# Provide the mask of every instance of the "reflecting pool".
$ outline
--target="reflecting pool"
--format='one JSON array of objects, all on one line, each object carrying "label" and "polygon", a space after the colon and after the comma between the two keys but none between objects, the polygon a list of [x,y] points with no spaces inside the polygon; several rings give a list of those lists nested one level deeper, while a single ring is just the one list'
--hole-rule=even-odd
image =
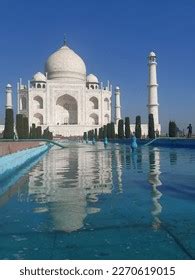
[{"label": "reflecting pool", "polygon": [[0,187],[0,259],[195,259],[195,150],[191,149],[141,147],[133,153],[128,145],[109,144],[106,149],[101,142],[95,145],[71,142],[68,149],[53,148],[43,157],[27,172],[21,170],[16,181],[11,178],[3,183]]}]

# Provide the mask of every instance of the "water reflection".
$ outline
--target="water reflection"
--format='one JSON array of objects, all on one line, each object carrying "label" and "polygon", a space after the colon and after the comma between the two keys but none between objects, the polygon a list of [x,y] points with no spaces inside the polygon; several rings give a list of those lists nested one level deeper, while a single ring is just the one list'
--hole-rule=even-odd
[{"label": "water reflection", "polygon": [[123,188],[122,175],[123,168],[122,161],[124,165],[124,163],[121,151],[122,150],[118,147],[119,148],[115,149],[114,154],[114,161],[116,166],[117,180],[118,191],[121,193],[123,192]]},{"label": "water reflection", "polygon": [[[102,211],[101,199],[104,197],[100,194],[111,194],[115,187],[115,194],[125,194],[130,191],[137,185],[139,186],[140,179],[145,181],[149,167],[148,181],[152,187],[152,196],[153,208],[151,213],[153,218],[153,228],[158,229],[161,223],[160,219],[160,215],[162,208],[160,201],[162,194],[158,188],[162,184],[160,178],[160,150],[157,148],[139,148],[136,152],[132,152],[130,146],[126,145],[109,145],[106,150],[101,144],[95,145],[72,144],[69,149],[59,150],[61,149],[53,149],[33,168],[28,177],[28,195],[25,191],[18,192],[18,201],[32,203],[33,207],[33,212],[37,214],[46,213],[47,217],[44,223],[49,223],[48,228],[51,230],[58,230],[68,232],[76,231],[84,227],[86,217],[90,214],[94,214]],[[172,160],[177,158],[177,156],[169,155]]]},{"label": "water reflection", "polygon": [[170,150],[169,157],[170,155],[170,164],[172,165],[176,165],[177,163],[177,154],[176,150]]},{"label": "water reflection", "polygon": [[153,148],[150,150],[149,148],[149,175],[148,180],[152,187],[152,195],[153,209],[151,213],[153,217],[153,228],[156,230],[160,228],[161,222],[160,218],[160,214],[162,211],[162,207],[160,203],[160,199],[162,195],[162,194],[158,189],[158,187],[162,185],[160,178],[161,171],[160,170],[160,150],[157,148]]},{"label": "water reflection", "polygon": [[115,191],[119,193],[123,193],[124,184],[123,179],[124,171],[129,169],[133,170],[137,173],[143,173],[143,159],[145,163],[144,166],[145,169],[148,160],[147,154],[149,153],[149,173],[148,180],[152,187],[152,193],[153,209],[151,213],[153,217],[153,228],[158,229],[161,223],[160,219],[160,215],[162,208],[160,201],[162,194],[157,188],[161,185],[160,176],[160,150],[156,148],[145,150],[139,149],[133,153],[129,146],[115,145],[105,149],[102,146],[78,145],[62,151],[58,149],[51,150],[49,154],[34,168],[30,175],[29,182],[29,189],[28,200],[35,201],[39,204],[33,211],[39,213],[48,212],[52,222],[52,229],[68,232],[76,231],[84,226],[84,221],[88,214],[94,214],[102,210],[96,206],[101,194],[111,194],[114,185],[116,187]]},{"label": "water reflection", "polygon": [[44,206],[34,210],[37,212],[48,211],[52,218],[54,229],[69,232],[77,230],[83,227],[85,218],[89,214],[97,212],[101,210],[93,205],[98,200],[98,196],[102,193],[111,193],[112,189],[112,170],[111,165],[112,163],[111,150],[98,149],[88,146],[79,148],[78,146],[62,151],[57,149],[50,152],[36,168],[31,173],[29,185],[29,196]]}]

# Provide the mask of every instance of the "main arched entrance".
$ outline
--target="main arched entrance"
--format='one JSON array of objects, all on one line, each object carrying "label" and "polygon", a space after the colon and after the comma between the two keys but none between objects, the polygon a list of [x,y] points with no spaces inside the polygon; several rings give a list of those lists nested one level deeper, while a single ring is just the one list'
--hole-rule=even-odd
[{"label": "main arched entrance", "polygon": [[62,125],[63,124],[78,124],[78,109],[77,102],[75,98],[67,94],[66,94],[59,97],[56,102],[56,124]]}]

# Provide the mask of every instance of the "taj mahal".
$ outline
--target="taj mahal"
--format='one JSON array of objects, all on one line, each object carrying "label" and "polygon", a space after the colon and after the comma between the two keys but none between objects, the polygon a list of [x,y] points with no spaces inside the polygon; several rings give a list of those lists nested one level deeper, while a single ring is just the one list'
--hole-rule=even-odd
[{"label": "taj mahal", "polygon": [[[30,127],[33,123],[44,129],[48,127],[53,133],[53,135],[59,135],[67,137],[72,136],[82,136],[84,132],[97,128],[99,128],[114,120],[117,133],[117,123],[121,118],[121,97],[120,88],[117,86],[114,91],[114,106],[112,106],[112,86],[108,80],[106,85],[99,81],[96,75],[92,74],[87,75],[86,66],[82,58],[77,54],[64,42],[63,46],[49,56],[45,64],[44,73],[38,72],[34,75],[27,85],[23,84],[22,78],[17,85],[17,113],[22,114],[28,117]],[[161,131],[161,127],[159,122],[158,101],[158,88],[156,70],[157,63],[155,52],[150,52],[148,59],[149,72],[148,95],[148,113],[153,113],[155,130]],[[6,88],[6,108],[12,108],[12,87],[8,84]],[[148,136],[148,124],[142,124],[142,135]],[[130,125],[131,132],[135,132],[135,124]],[[112,107],[114,107],[114,111],[112,115]]]}]

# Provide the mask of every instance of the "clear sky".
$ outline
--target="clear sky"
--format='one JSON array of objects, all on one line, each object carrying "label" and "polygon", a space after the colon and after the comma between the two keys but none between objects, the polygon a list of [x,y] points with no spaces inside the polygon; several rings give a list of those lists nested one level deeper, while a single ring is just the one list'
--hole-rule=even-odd
[{"label": "clear sky", "polygon": [[69,46],[83,58],[86,64],[87,72],[96,74],[104,83],[108,78],[114,86],[119,85],[121,89],[122,117],[130,116],[132,124],[136,115],[141,114],[143,122],[147,120],[147,82],[148,76],[147,55],[152,49],[156,52],[158,60],[158,71],[160,118],[164,131],[167,130],[168,120],[175,120],[181,129],[185,128],[191,122],[195,128],[195,20],[195,0],[189,0],[98,0],[16,0],[0,0],[0,114],[1,124],[4,118],[5,89],[6,83],[12,83],[14,90],[14,101],[16,105],[16,83],[21,76],[26,83],[37,71],[43,71],[45,61],[50,54],[61,46],[65,34]]}]

